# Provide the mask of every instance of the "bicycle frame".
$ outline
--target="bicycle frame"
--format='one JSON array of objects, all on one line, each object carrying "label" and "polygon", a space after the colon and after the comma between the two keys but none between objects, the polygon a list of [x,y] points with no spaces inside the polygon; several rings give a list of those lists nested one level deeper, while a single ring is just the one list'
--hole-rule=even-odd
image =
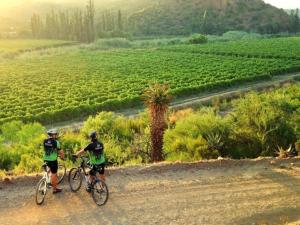
[{"label": "bicycle frame", "polygon": [[43,178],[47,179],[46,180],[47,185],[50,185],[51,183],[50,169],[47,165],[43,165],[44,173]]},{"label": "bicycle frame", "polygon": [[[88,164],[87,164],[85,159],[87,158],[85,157],[80,157],[81,161],[80,166],[77,167],[78,171],[82,174],[84,175],[85,181],[85,186],[87,186],[89,182],[89,180],[87,178],[92,175],[90,175],[90,174],[86,172],[86,168],[92,169],[92,167]],[[93,181],[97,181],[97,179],[100,179],[96,176],[91,176],[94,178]]]}]

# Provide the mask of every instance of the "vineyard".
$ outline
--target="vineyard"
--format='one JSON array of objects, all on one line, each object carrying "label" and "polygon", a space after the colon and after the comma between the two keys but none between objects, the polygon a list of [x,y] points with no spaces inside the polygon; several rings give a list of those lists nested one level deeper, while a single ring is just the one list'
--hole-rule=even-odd
[{"label": "vineyard", "polygon": [[[91,51],[83,48],[71,49],[54,54],[39,56],[23,57],[0,62],[0,89],[1,97],[0,123],[13,120],[31,121],[35,120],[45,123],[67,120],[95,113],[101,110],[111,110],[123,108],[128,108],[141,104],[139,95],[149,84],[158,82],[169,84],[175,96],[189,95],[215,88],[225,87],[242,82],[270,78],[274,75],[300,71],[300,38],[288,38],[286,39],[277,39],[250,41],[248,46],[245,42],[235,42],[211,44],[199,46],[193,45],[186,45],[166,47],[157,49],[135,49],[100,51]],[[47,46],[45,41],[38,42],[14,44],[10,47],[0,41],[0,51],[20,51],[20,49],[36,48],[40,46]],[[244,57],[246,53],[254,57]],[[49,45],[53,46],[53,42],[49,40]],[[229,55],[217,54],[227,52]],[[242,56],[233,55],[238,53]]]},{"label": "vineyard", "polygon": [[281,58],[300,59],[300,37],[290,37],[288,38],[277,38],[271,39],[251,40],[235,41],[220,43],[213,43],[205,45],[197,46],[193,45],[185,46],[179,45],[175,47],[166,47],[162,50],[199,53],[214,54],[222,55],[239,56],[253,57],[264,58]]}]

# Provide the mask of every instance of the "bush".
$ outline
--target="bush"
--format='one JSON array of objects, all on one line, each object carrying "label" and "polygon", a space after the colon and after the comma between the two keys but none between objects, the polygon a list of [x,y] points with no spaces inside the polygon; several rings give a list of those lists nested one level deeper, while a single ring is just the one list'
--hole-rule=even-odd
[{"label": "bush", "polygon": [[123,165],[130,157],[130,150],[127,148],[123,148],[121,144],[118,141],[118,140],[111,138],[107,138],[104,143],[105,151],[106,158],[111,162],[118,165]]},{"label": "bush", "polygon": [[132,46],[131,42],[124,38],[110,38],[106,39],[99,39],[94,42],[94,43],[87,45],[84,46],[84,48],[86,48],[89,50],[103,50],[117,48],[128,48],[132,47]]},{"label": "bush", "polygon": [[31,155],[25,154],[27,155],[22,155],[21,158],[20,162],[16,168],[15,172],[19,174],[26,173],[30,173],[37,172],[41,171],[41,166],[43,163],[43,161],[41,157]]},{"label": "bush", "polygon": [[214,146],[210,146],[210,137],[216,135],[220,136],[220,143],[226,143],[227,141],[230,130],[230,125],[227,120],[222,118],[215,113],[212,109],[205,109],[198,112],[192,113],[187,117],[182,118],[177,121],[174,128],[169,128],[166,132],[164,138],[164,151],[166,155],[167,160],[171,160],[176,158],[178,156],[182,160],[194,160],[216,158],[220,154],[222,154],[222,149]]},{"label": "bush", "polygon": [[252,158],[260,156],[275,156],[277,147],[288,148],[291,143],[295,143],[296,139],[295,130],[291,122],[293,107],[291,104],[291,100],[286,94],[275,92],[271,94],[261,94],[259,95],[254,93],[248,94],[245,98],[234,101],[232,119],[234,121],[235,127],[234,131],[232,134],[232,141],[229,155],[233,156],[237,153],[246,153],[241,157],[250,157]]},{"label": "bush", "polygon": [[4,170],[8,171],[14,169],[15,166],[19,163],[20,159],[20,154],[16,153],[16,152],[9,148],[0,147],[0,170]]},{"label": "bush", "polygon": [[245,40],[252,39],[259,39],[264,38],[264,36],[260,34],[254,33],[250,33],[242,31],[228,31],[222,35],[222,39],[229,41]]},{"label": "bush", "polygon": [[114,122],[117,117],[113,112],[101,112],[94,117],[92,117],[92,116],[87,119],[82,128],[81,131],[87,138],[89,134],[89,133],[93,131],[97,131],[100,137],[100,138],[104,138],[106,136],[111,133],[111,130],[113,126]]},{"label": "bush", "polygon": [[66,157],[70,159],[72,154],[76,153],[79,149],[80,150],[83,145],[86,144],[87,140],[81,135],[77,133],[74,133],[70,131],[65,132],[60,140],[62,144],[62,149],[66,151],[69,150],[69,152],[64,152],[66,153]]},{"label": "bush", "polygon": [[191,44],[204,44],[208,42],[208,40],[206,36],[204,35],[199,34],[195,34],[193,35],[188,39],[188,43]]},{"label": "bush", "polygon": [[21,129],[24,124],[20,121],[13,121],[11,122],[10,122],[3,124],[0,128],[2,135],[2,136],[6,142],[18,142],[17,132],[21,130]]}]

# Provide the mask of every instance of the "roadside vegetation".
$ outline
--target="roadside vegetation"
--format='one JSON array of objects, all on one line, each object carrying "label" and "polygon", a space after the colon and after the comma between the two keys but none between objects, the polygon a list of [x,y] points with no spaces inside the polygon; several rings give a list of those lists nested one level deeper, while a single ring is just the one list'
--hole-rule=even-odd
[{"label": "roadside vegetation", "polygon": [[[285,150],[291,148],[299,152],[300,132],[300,85],[296,84],[289,87],[281,88],[268,93],[259,94],[252,92],[243,97],[229,102],[221,102],[210,107],[203,107],[197,110],[187,109],[175,112],[169,111],[166,117],[166,128],[163,139],[162,156],[165,161],[192,161],[206,159],[214,159],[220,156],[237,159],[246,158],[255,158],[261,156],[277,156],[280,149]],[[87,134],[94,129],[99,132],[100,138],[104,143],[108,160],[116,165],[122,165],[148,163],[153,160],[151,153],[153,143],[151,141],[151,126],[149,112],[145,111],[135,118],[128,118],[117,115],[112,112],[102,112],[89,118],[78,132],[64,131],[60,138],[64,149],[71,150],[66,152],[68,156],[87,143]],[[40,123],[31,123],[25,124],[19,121],[7,122],[1,126],[0,145],[0,166],[2,171],[10,171],[17,174],[35,172],[39,171],[42,161],[43,150],[41,144],[45,136],[45,129]],[[67,161],[66,165],[71,165],[71,161]]]}]

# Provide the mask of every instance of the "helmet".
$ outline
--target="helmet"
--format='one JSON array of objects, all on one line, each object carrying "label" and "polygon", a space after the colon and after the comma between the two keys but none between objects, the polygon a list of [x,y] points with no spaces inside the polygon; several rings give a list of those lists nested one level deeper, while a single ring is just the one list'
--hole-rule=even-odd
[{"label": "helmet", "polygon": [[97,137],[97,133],[98,132],[94,131],[90,133],[89,136],[91,139],[96,139]]},{"label": "helmet", "polygon": [[59,134],[57,133],[59,132],[55,129],[51,129],[47,131],[47,134],[50,136]]}]

